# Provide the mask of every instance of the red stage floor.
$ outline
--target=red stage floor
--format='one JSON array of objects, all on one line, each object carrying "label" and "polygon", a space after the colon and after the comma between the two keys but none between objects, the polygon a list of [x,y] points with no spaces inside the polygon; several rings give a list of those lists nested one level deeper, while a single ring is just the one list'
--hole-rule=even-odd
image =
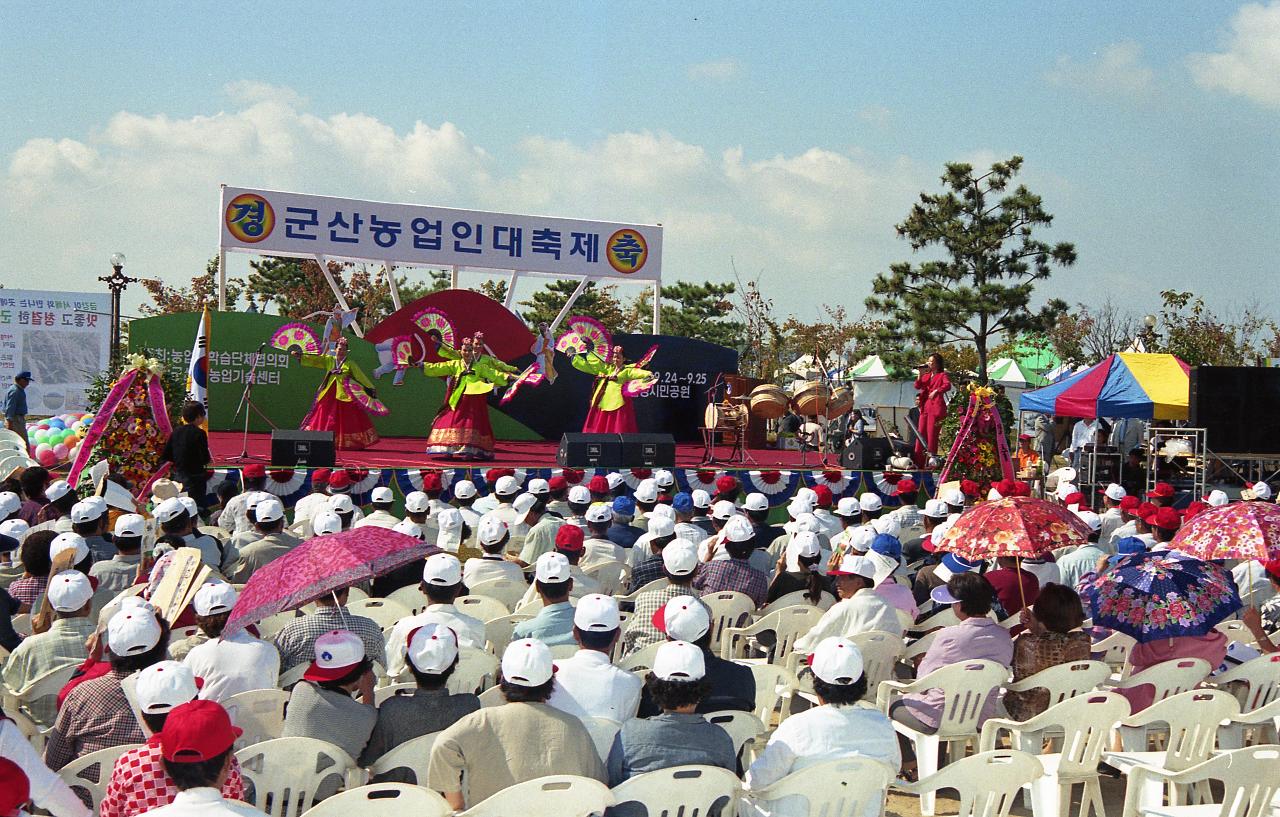
[{"label": "red stage floor", "polygon": [[[425,454],[426,438],[384,438],[373,448],[360,451],[338,451],[338,464],[349,467],[410,468],[458,464],[453,461],[431,459]],[[551,442],[528,442],[498,441],[493,464],[526,467],[554,467],[558,444]],[[805,467],[811,469],[823,468],[820,457],[811,452],[804,461],[799,451],[749,450],[754,463],[749,458],[745,464],[717,462],[717,467],[760,469]],[[212,432],[209,438],[215,467],[233,467],[241,463],[235,458],[242,452],[242,434],[237,432]],[[692,469],[702,464],[703,447],[696,444],[677,445],[675,466]],[[270,434],[252,432],[248,437],[248,453],[264,463],[270,455]],[[730,453],[729,447],[720,447],[718,457],[727,458]],[[838,467],[838,459],[833,454],[830,467]]]}]

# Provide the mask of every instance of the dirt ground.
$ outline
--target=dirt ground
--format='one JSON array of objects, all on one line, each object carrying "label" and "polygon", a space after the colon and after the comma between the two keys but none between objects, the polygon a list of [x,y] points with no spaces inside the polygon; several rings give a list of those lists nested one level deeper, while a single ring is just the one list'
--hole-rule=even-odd
[{"label": "dirt ground", "polygon": [[[1109,777],[1104,774],[1101,778],[1101,785],[1106,813],[1105,817],[1122,817],[1125,792],[1125,779]],[[913,795],[908,795],[890,791],[885,813],[890,817],[920,817],[919,798]],[[954,791],[942,791],[937,798],[935,815],[955,815],[958,811],[958,802]],[[1061,810],[1062,817],[1079,813],[1079,798],[1083,787],[1078,785],[1073,788],[1070,808]],[[1018,797],[1009,813],[1023,817],[1030,817],[1031,811],[1029,804],[1024,804],[1024,798]]]}]

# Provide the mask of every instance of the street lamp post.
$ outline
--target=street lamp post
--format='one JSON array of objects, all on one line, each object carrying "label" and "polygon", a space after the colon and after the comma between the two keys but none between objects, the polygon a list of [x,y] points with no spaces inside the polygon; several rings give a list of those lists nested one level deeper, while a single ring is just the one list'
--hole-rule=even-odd
[{"label": "street lamp post", "polygon": [[1143,328],[1141,335],[1145,352],[1152,352],[1156,341],[1158,337],[1155,330],[1158,321],[1155,315],[1149,314],[1143,318]]},{"label": "street lamp post", "polygon": [[118,369],[120,354],[121,319],[121,295],[129,283],[137,283],[138,279],[124,275],[122,271],[126,259],[123,253],[116,252],[111,255],[109,261],[113,271],[110,276],[101,276],[97,279],[107,284],[111,295],[111,330],[110,365],[113,373]]}]

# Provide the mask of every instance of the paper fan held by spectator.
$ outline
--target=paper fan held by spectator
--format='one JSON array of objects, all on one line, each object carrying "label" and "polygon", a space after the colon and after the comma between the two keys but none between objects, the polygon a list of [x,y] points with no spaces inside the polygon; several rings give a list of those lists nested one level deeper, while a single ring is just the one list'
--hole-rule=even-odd
[{"label": "paper fan held by spectator", "polygon": [[996,405],[994,389],[984,386],[975,386],[971,384],[967,407],[958,431],[949,451],[938,482],[942,483],[954,480],[970,479],[982,486],[1014,477],[1014,470],[1002,420]]},{"label": "paper fan held by spectator", "polygon": [[163,390],[163,367],[157,360],[135,355],[129,359],[129,364],[111,387],[82,443],[68,476],[68,482],[75,487],[81,473],[89,463],[104,460],[109,463],[111,472],[128,479],[137,497],[145,495],[153,481],[163,476],[169,469],[168,465],[160,466],[161,453],[172,430]]},{"label": "paper fan held by spectator", "polygon": [[1182,525],[1171,542],[1171,548],[1203,560],[1232,559],[1265,561],[1280,556],[1280,505],[1267,502],[1252,501],[1229,504],[1197,514]]},{"label": "paper fan held by spectator", "polygon": [[1234,583],[1225,568],[1175,551],[1149,551],[1125,557],[1114,567],[1090,581],[1083,589],[1095,626],[1108,628],[1130,635],[1140,643],[1184,636],[1204,636],[1243,606]]}]

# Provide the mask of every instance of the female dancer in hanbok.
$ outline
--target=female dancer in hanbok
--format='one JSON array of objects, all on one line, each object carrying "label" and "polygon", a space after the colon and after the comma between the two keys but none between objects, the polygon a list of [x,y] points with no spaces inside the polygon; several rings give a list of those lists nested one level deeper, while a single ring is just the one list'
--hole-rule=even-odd
[{"label": "female dancer in hanbok", "polygon": [[361,368],[347,357],[348,343],[346,337],[339,337],[329,354],[308,353],[294,345],[288,350],[304,367],[324,369],[325,373],[315,396],[312,408],[303,420],[300,428],[304,430],[333,431],[335,448],[345,450],[358,450],[366,448],[378,442],[379,436],[370,419],[369,414],[385,415],[389,411],[376,397],[376,388]]},{"label": "female dancer in hanbok", "polygon": [[428,440],[427,453],[434,456],[475,460],[493,459],[494,441],[487,399],[495,386],[504,385],[510,377],[509,373],[494,365],[502,362],[484,353],[483,343],[471,338],[464,338],[458,351],[441,342],[439,353],[445,361],[423,364],[423,371],[427,376],[447,378],[445,400],[433,423]]},{"label": "female dancer in hanbok", "polygon": [[614,345],[606,359],[594,351],[586,350],[571,359],[574,367],[595,377],[588,415],[583,427],[584,433],[632,433],[638,430],[632,398],[652,381],[653,374],[639,365],[629,364],[623,356],[621,346]]}]

